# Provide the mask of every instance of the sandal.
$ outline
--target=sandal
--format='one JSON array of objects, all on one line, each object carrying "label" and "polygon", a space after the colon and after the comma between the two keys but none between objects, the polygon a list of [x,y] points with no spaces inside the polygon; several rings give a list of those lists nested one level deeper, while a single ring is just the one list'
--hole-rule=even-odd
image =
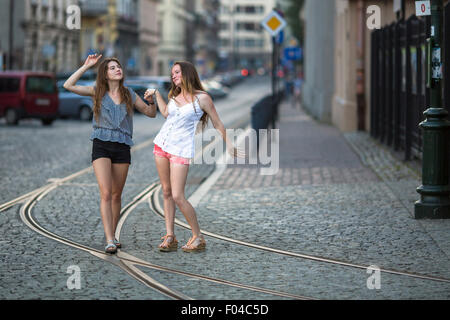
[{"label": "sandal", "polygon": [[115,244],[117,248],[121,248],[122,247],[120,242],[115,238],[114,240],[114,244]]},{"label": "sandal", "polygon": [[182,247],[183,251],[187,252],[191,252],[202,251],[206,248],[206,243],[203,237],[204,236],[194,237],[195,236],[191,237],[186,245]]},{"label": "sandal", "polygon": [[113,254],[117,252],[117,247],[114,242],[114,240],[108,240],[107,243],[108,243],[106,247],[105,248],[105,252],[108,253]]},{"label": "sandal", "polygon": [[[177,241],[175,236],[173,235],[166,235],[160,238],[165,240],[158,246],[158,247],[160,251],[168,252],[172,251],[176,251],[178,248],[178,241]],[[169,239],[170,238],[173,240],[169,241]]]}]

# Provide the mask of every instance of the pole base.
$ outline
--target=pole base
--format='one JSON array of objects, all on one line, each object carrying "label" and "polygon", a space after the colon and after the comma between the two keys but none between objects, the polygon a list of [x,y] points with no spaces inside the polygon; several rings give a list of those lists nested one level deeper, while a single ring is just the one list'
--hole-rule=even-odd
[{"label": "pole base", "polygon": [[414,214],[414,219],[450,219],[450,200],[444,202],[448,203],[425,203],[420,200],[415,203]]}]

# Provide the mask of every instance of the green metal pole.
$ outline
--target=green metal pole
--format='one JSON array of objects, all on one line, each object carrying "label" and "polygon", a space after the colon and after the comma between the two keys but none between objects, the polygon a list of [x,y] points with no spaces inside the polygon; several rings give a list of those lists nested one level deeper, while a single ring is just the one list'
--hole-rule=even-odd
[{"label": "green metal pole", "polygon": [[13,33],[14,27],[14,4],[13,0],[10,0],[9,3],[9,41],[8,66],[7,70],[11,70],[13,69],[14,43]]},{"label": "green metal pole", "polygon": [[416,189],[421,197],[415,204],[415,219],[421,219],[426,218],[437,219],[450,218],[450,191],[448,165],[448,140],[449,136],[450,122],[446,120],[448,113],[443,107],[442,76],[442,59],[443,55],[441,50],[443,43],[442,29],[443,17],[443,0],[431,0],[431,37],[428,42],[428,85],[430,89],[430,99],[431,107],[424,112],[426,120],[419,124],[423,131],[422,185]]}]

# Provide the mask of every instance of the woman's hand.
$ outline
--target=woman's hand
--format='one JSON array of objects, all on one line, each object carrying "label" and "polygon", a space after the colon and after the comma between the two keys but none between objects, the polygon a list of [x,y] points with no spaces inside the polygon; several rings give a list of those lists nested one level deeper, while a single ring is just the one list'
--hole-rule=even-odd
[{"label": "woman's hand", "polygon": [[86,60],[84,64],[87,68],[91,68],[92,67],[99,61],[102,56],[102,54],[96,54],[92,55],[89,55]]},{"label": "woman's hand", "polygon": [[245,151],[240,148],[232,147],[227,147],[227,152],[232,156],[235,158],[246,158],[246,155]]},{"label": "woman's hand", "polygon": [[93,86],[82,86],[76,85],[77,82],[86,71],[97,63],[103,55],[94,54],[96,55],[89,55],[86,60],[83,66],[81,67],[68,78],[65,82],[63,86],[65,89],[72,92],[82,96],[94,96],[95,92]]},{"label": "woman's hand", "polygon": [[147,89],[145,93],[144,94],[144,99],[148,101],[150,104],[154,104],[155,103],[154,100],[153,96],[156,94],[156,89]]},{"label": "woman's hand", "polygon": [[163,99],[160,93],[157,89],[147,89],[145,93],[144,94],[144,99],[148,101],[150,102],[148,103],[155,103],[161,114],[166,118],[168,117],[168,110],[166,101]]}]

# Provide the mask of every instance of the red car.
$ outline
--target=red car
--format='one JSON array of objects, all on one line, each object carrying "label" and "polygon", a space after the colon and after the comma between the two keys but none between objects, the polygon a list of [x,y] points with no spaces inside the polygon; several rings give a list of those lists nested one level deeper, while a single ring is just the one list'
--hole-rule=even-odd
[{"label": "red car", "polygon": [[5,117],[8,125],[16,125],[20,119],[27,118],[36,118],[40,119],[44,125],[50,125],[58,116],[58,112],[59,102],[55,76],[51,73],[20,71],[9,71],[5,72],[0,72],[0,117]]}]

